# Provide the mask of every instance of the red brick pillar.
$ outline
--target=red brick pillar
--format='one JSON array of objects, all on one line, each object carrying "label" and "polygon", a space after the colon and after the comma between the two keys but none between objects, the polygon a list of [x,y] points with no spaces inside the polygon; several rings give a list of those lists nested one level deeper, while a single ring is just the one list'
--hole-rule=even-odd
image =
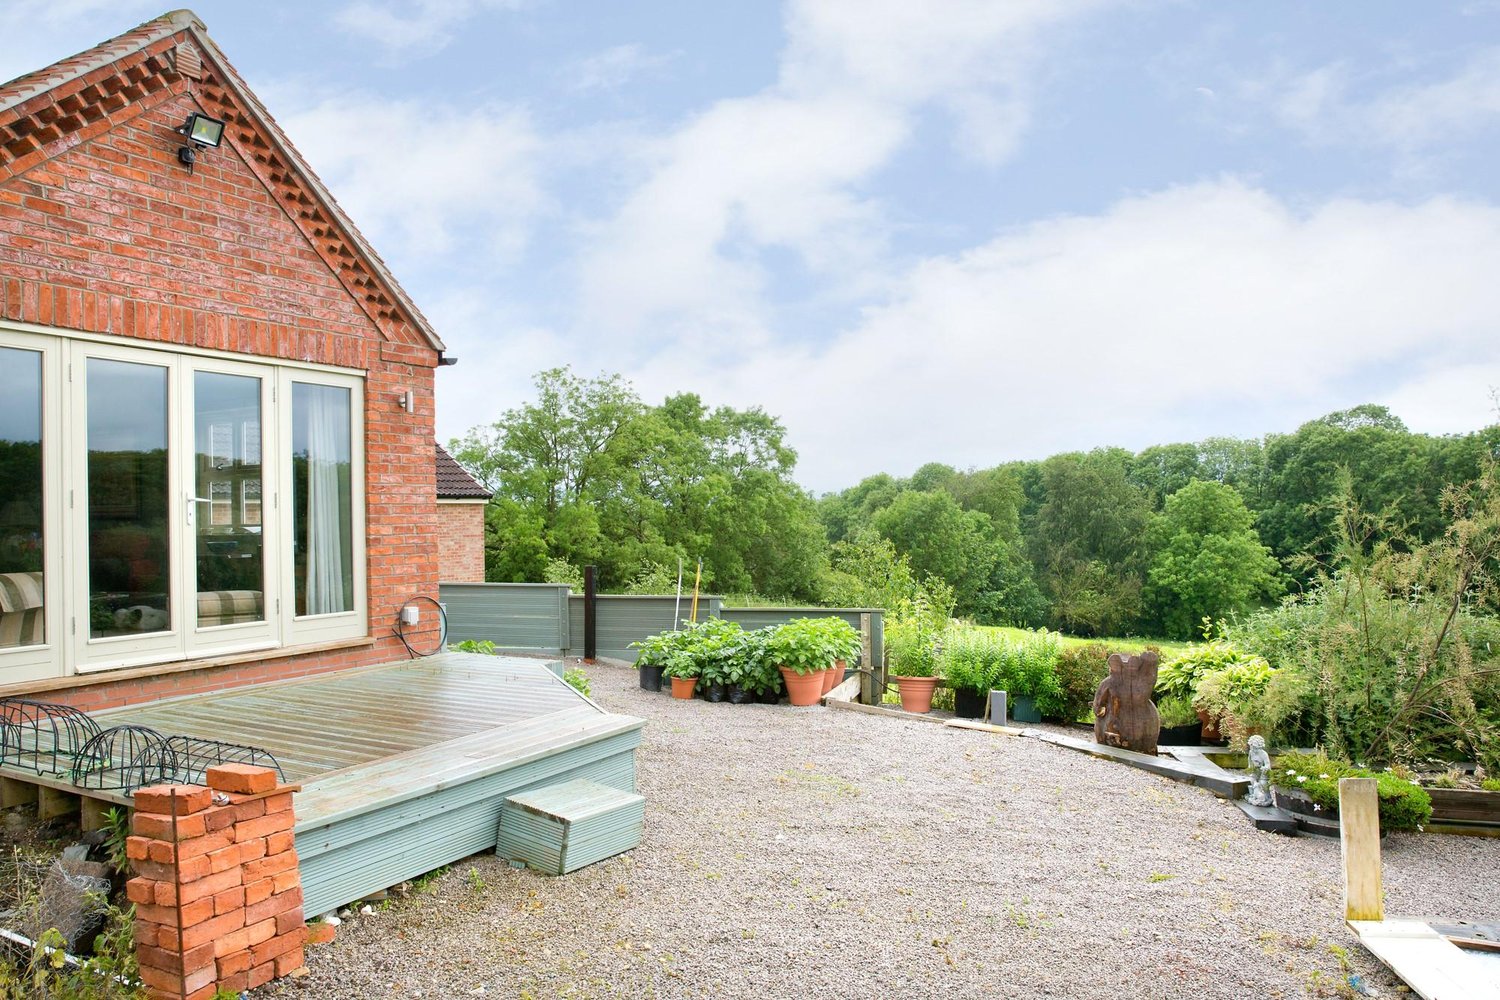
[{"label": "red brick pillar", "polygon": [[135,791],[132,833],[126,847],[137,876],[127,883],[128,898],[136,904],[135,936],[141,977],[152,1000],[209,1000],[219,988],[235,992],[253,988],[303,967],[304,927],[298,859],[293,845],[293,794],[298,787],[278,784],[276,770],[232,763],[207,770],[208,787],[183,785],[145,788]]}]

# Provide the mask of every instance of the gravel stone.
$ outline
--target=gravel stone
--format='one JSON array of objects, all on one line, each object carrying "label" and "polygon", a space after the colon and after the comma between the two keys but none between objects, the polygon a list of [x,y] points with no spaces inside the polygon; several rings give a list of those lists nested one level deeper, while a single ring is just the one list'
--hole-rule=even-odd
[{"label": "gravel stone", "polygon": [[[638,759],[638,788],[648,798],[644,841],[638,849],[558,879],[514,869],[491,855],[476,855],[344,921],[333,944],[308,949],[309,975],[264,987],[255,997],[568,997],[747,998],[1028,997],[1181,1000],[1337,996],[1351,971],[1377,996],[1397,997],[1398,981],[1360,947],[1342,922],[1339,843],[1255,832],[1235,807],[1199,789],[1033,740],[827,709],[711,704],[642,691],[629,667],[600,664],[584,668],[603,708],[648,719]],[[1500,918],[1500,839],[1391,833],[1383,843],[1388,913],[1495,921]]]}]

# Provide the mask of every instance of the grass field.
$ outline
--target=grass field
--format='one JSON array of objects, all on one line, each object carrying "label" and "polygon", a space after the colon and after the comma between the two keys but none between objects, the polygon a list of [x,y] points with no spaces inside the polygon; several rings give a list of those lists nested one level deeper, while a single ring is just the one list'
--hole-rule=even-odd
[{"label": "grass field", "polygon": [[[1174,658],[1185,652],[1189,644],[1185,642],[1140,637],[1126,638],[1117,637],[1089,638],[1061,635],[1061,642],[1064,648],[1091,643],[1096,643],[1106,646],[1113,652],[1134,653],[1149,645],[1159,647],[1163,661]],[[1027,631],[1019,628],[995,626],[986,626],[989,630],[1000,634],[1009,639],[1020,639],[1026,635]]]}]

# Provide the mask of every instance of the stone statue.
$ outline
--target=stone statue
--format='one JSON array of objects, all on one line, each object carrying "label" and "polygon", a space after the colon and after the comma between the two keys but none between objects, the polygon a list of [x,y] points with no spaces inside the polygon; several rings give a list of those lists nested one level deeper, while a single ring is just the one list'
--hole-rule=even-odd
[{"label": "stone statue", "polygon": [[1094,702],[1096,743],[1156,756],[1160,729],[1160,717],[1151,698],[1157,678],[1158,655],[1148,651],[1135,656],[1111,654],[1108,660],[1109,674],[1099,685]]},{"label": "stone statue", "polygon": [[1271,762],[1266,749],[1264,737],[1252,734],[1248,741],[1248,761],[1251,784],[1246,796],[1248,802],[1255,806],[1272,806],[1273,800],[1269,787]]}]

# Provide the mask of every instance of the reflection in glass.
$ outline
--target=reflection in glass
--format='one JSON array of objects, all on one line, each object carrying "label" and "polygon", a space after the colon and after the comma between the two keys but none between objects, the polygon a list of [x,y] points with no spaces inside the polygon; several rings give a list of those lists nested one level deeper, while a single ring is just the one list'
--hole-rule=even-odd
[{"label": "reflection in glass", "polygon": [[259,510],[252,522],[235,498],[252,489],[259,496],[262,481],[260,428],[261,380],[255,377],[198,371],[194,373],[196,526],[197,624],[199,628],[264,621],[264,562]]},{"label": "reflection in glass", "polygon": [[40,352],[0,347],[0,649],[41,644],[44,640],[42,444],[41,427],[41,356]]},{"label": "reflection in glass", "polygon": [[353,610],[353,572],[351,466],[351,394],[348,389],[294,382],[292,399],[293,515],[296,614],[317,615]]},{"label": "reflection in glass", "polygon": [[172,627],[168,580],[170,547],[167,424],[167,370],[163,367],[92,358],[87,361],[87,489],[90,634],[93,638],[169,631]]}]

